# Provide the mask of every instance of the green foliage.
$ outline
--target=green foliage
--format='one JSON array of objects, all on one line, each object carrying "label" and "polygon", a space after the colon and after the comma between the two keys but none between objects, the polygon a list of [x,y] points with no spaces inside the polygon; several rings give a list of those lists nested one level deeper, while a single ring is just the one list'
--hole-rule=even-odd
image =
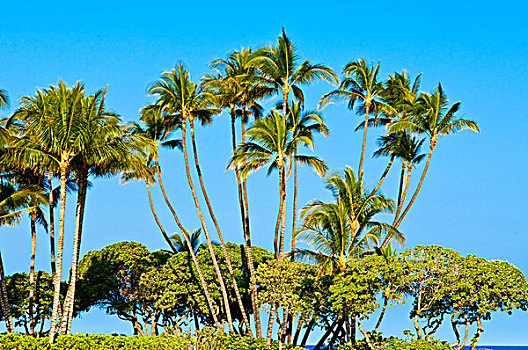
[{"label": "green foliage", "polygon": [[[269,350],[263,339],[258,339],[248,336],[242,336],[218,332],[207,328],[199,332],[178,334],[174,335],[164,334],[156,337],[134,336],[123,336],[88,334],[58,335],[54,344],[50,345],[47,338],[35,338],[20,334],[10,334],[0,335],[0,349],[10,349],[17,345],[19,350],[81,350],[94,349],[117,350],[189,350],[189,344],[193,344],[196,350]],[[271,350],[277,349],[279,344],[275,343],[271,345]],[[282,347],[288,349],[294,349],[291,347]]]}]

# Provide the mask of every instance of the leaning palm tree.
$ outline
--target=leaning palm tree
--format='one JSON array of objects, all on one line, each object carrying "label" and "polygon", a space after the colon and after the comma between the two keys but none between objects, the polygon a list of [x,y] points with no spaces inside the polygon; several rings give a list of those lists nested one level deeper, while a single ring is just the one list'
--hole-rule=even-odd
[{"label": "leaning palm tree", "polygon": [[311,64],[308,59],[300,63],[300,58],[296,48],[292,41],[287,37],[283,26],[282,32],[277,41],[277,45],[272,45],[261,48],[257,51],[259,57],[258,62],[258,67],[260,68],[262,80],[264,84],[274,88],[276,92],[282,94],[282,119],[285,124],[287,116],[287,107],[290,90],[299,102],[304,105],[304,95],[299,85],[309,84],[320,79],[337,84],[338,80],[332,69],[322,64]]},{"label": "leaning palm tree", "polygon": [[[204,94],[191,80],[189,72],[184,67],[180,62],[176,68],[168,72],[163,73],[160,79],[152,84],[148,90],[150,94],[158,97],[156,104],[173,117],[168,125],[181,125],[182,135],[182,147],[187,178],[196,209],[206,238],[208,247],[222,293],[229,330],[234,331],[227,291],[213,248],[212,242],[202,212],[190,173],[186,143],[187,122],[189,122],[195,165],[203,194],[221,242],[224,255],[228,258],[220,231],[206,193],[199,165],[194,134],[194,122],[196,118],[203,123],[210,123],[210,118],[219,111],[210,107],[211,102],[208,98],[208,94]],[[227,264],[233,279],[235,292],[242,311],[243,307],[234,274]],[[244,310],[245,323],[248,324],[247,316]]]},{"label": "leaning palm tree", "polygon": [[339,100],[346,100],[348,109],[353,109],[357,100],[361,101],[356,111],[360,114],[365,114],[365,119],[363,127],[363,135],[362,148],[359,165],[358,176],[361,176],[367,133],[367,129],[369,122],[369,113],[373,111],[376,119],[379,113],[391,107],[381,100],[384,90],[383,83],[378,80],[379,62],[376,66],[368,65],[364,59],[350,62],[345,65],[343,72],[345,76],[338,89],[332,91],[322,96],[319,102],[319,108],[323,108],[330,103]]},{"label": "leaning palm tree", "polygon": [[[170,238],[172,242],[176,249],[177,254],[178,253],[183,252],[188,252],[189,248],[186,244],[185,241],[179,234],[175,233]],[[195,253],[196,253],[200,245],[200,241],[201,229],[195,229],[191,235],[188,231],[187,234],[190,238],[192,249]]]},{"label": "leaning palm tree", "polygon": [[465,129],[469,129],[478,132],[480,131],[477,123],[471,120],[457,117],[456,114],[460,107],[461,102],[459,101],[449,106],[447,95],[444,92],[439,82],[437,89],[431,94],[421,93],[418,98],[412,112],[406,118],[396,121],[388,126],[388,132],[400,131],[404,130],[411,133],[426,134],[429,138],[429,151],[427,157],[426,163],[417,187],[405,209],[394,224],[397,228],[408,212],[414,201],[420,189],[428,169],[433,150],[437,142],[439,136],[452,134]]},{"label": "leaning palm tree", "polygon": [[327,187],[332,193],[335,200],[329,203],[318,200],[309,202],[301,211],[303,222],[298,234],[300,240],[312,246],[312,249],[297,248],[294,253],[302,259],[306,258],[316,263],[321,273],[327,273],[344,272],[352,259],[368,252],[378,245],[380,238],[384,235],[390,237],[394,236],[403,241],[403,235],[391,225],[375,220],[376,216],[384,212],[393,212],[394,208],[393,200],[377,193],[369,195],[360,179],[355,176],[351,168],[347,166],[342,177],[336,172],[327,178]]}]

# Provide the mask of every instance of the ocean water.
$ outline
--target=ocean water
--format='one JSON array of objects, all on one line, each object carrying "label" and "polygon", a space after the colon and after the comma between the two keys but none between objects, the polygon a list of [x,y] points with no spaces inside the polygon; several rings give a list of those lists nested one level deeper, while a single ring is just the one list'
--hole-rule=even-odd
[{"label": "ocean water", "polygon": [[[528,350],[528,346],[514,346],[494,345],[477,345],[476,349],[480,349],[501,350]],[[310,350],[314,348],[316,346],[312,345],[307,345],[306,348]],[[465,346],[464,345],[463,350],[469,350],[470,348],[469,346]]]}]

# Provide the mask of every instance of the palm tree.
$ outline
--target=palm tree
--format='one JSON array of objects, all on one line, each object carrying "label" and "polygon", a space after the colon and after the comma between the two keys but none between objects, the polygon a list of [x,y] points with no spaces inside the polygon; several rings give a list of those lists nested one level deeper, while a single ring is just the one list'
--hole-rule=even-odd
[{"label": "palm tree", "polygon": [[[297,182],[298,176],[298,162],[308,166],[322,177],[328,168],[327,164],[318,158],[313,156],[308,156],[298,155],[298,148],[302,145],[314,149],[313,138],[315,133],[319,133],[324,135],[328,135],[329,130],[324,122],[321,113],[314,111],[303,111],[303,106],[298,102],[292,102],[288,107],[288,127],[292,134],[292,140],[291,145],[293,149],[290,164],[290,170],[293,163],[293,170],[294,184],[292,217],[291,252],[295,252],[295,238],[297,215],[297,207],[296,209],[298,186]],[[294,259],[293,253],[290,259]]]},{"label": "palm tree", "polygon": [[282,118],[284,123],[286,123],[288,99],[290,90],[301,104],[304,104],[304,96],[302,91],[299,86],[304,84],[308,84],[321,79],[337,84],[338,80],[332,69],[322,64],[311,64],[308,59],[300,63],[300,58],[295,46],[287,36],[283,27],[276,46],[268,46],[261,48],[257,51],[258,57],[258,65],[262,74],[261,76],[264,84],[273,87],[276,92],[282,94]]},{"label": "palm tree", "polygon": [[461,102],[459,101],[449,106],[447,96],[444,92],[439,82],[437,89],[431,94],[421,93],[418,98],[412,112],[406,118],[396,121],[389,126],[389,132],[401,131],[404,130],[411,133],[415,133],[426,134],[429,138],[429,150],[425,166],[416,189],[411,199],[403,212],[397,220],[394,226],[398,227],[412,205],[420,189],[428,169],[433,150],[437,142],[439,136],[452,134],[465,129],[469,129],[478,132],[480,131],[478,125],[475,121],[457,117],[456,114],[460,107]]},{"label": "palm tree", "polygon": [[[170,238],[172,242],[176,249],[177,254],[178,253],[182,252],[186,252],[190,249],[188,248],[190,247],[186,246],[185,242],[179,234],[175,233]],[[200,241],[201,229],[196,229],[190,235],[187,231],[187,234],[190,238],[192,250],[196,253],[200,245]]]},{"label": "palm tree", "polygon": [[21,106],[15,113],[13,117],[23,119],[30,128],[29,137],[20,140],[16,151],[18,158],[23,158],[26,164],[36,163],[53,162],[58,170],[60,182],[60,200],[56,266],[56,272],[54,276],[54,294],[49,339],[52,344],[57,330],[57,319],[59,312],[59,302],[64,232],[64,219],[66,199],[66,179],[73,157],[82,152],[85,147],[83,135],[85,131],[86,123],[80,116],[81,105],[84,97],[84,85],[78,82],[70,89],[66,85],[60,80],[58,86],[52,86],[44,90],[38,90],[36,96],[26,96],[21,98]]},{"label": "palm tree", "polygon": [[[245,142],[245,125],[248,120],[248,108],[255,117],[260,116],[261,107],[256,101],[272,93],[272,89],[260,83],[255,61],[258,56],[250,48],[232,52],[227,59],[218,59],[211,62],[211,67],[218,72],[214,75],[206,75],[202,80],[202,85],[207,88],[212,88],[214,96],[219,102],[217,106],[221,108],[228,108],[231,119],[232,148],[234,156],[236,150],[236,144],[235,117],[240,114],[241,120],[241,143]],[[235,172],[244,238],[244,242],[248,268],[252,282],[255,271],[252,255],[249,216],[249,210],[246,179],[241,179],[238,166],[234,167]],[[250,291],[256,334],[257,338],[261,336],[260,316],[257,301],[256,288],[252,287]]]},{"label": "palm tree", "polygon": [[[222,293],[228,324],[230,331],[234,331],[227,292],[216,258],[208,230],[205,222],[191,177],[188,160],[188,155],[186,145],[186,137],[187,121],[189,121],[195,164],[203,194],[207,204],[211,217],[214,216],[204,188],[198,161],[194,136],[194,118],[198,118],[203,123],[209,123],[210,118],[218,111],[209,107],[210,102],[207,97],[191,80],[190,75],[181,62],[176,68],[171,71],[163,73],[160,79],[152,84],[148,90],[150,94],[158,97],[156,104],[160,106],[163,110],[172,115],[172,125],[176,124],[181,125],[182,135],[182,147],[187,178],[203,231],[206,237],[208,247]],[[214,220],[220,240],[221,235],[215,218]],[[238,287],[235,291],[239,300]],[[227,257],[227,251],[223,252]]]},{"label": "palm tree", "polygon": [[381,111],[390,107],[382,100],[384,89],[383,83],[377,80],[380,62],[376,66],[368,65],[364,59],[350,62],[346,64],[343,70],[345,77],[338,89],[332,91],[322,96],[319,102],[319,109],[334,101],[342,99],[347,100],[347,108],[353,110],[356,100],[360,100],[360,104],[357,109],[358,114],[365,114],[362,148],[358,172],[358,176],[361,176],[362,164],[363,163],[368,124],[369,122],[369,114],[372,109],[376,119]]},{"label": "palm tree", "polygon": [[32,189],[27,194],[27,201],[24,209],[28,212],[30,220],[31,248],[29,276],[29,298],[28,311],[29,325],[28,334],[33,336],[35,323],[33,312],[35,293],[35,276],[34,272],[35,268],[36,231],[36,224],[40,224],[47,232],[47,222],[43,211],[41,205],[47,204],[47,198],[45,194],[45,189],[46,185],[44,176],[29,169],[17,170],[9,171],[1,175],[3,183],[10,183],[21,189]]},{"label": "palm tree", "polygon": [[313,249],[298,249],[293,253],[302,258],[307,258],[317,263],[320,273],[329,273],[344,272],[352,258],[360,256],[378,245],[381,235],[396,236],[400,241],[404,240],[402,234],[388,224],[374,220],[377,215],[383,212],[394,212],[394,201],[380,194],[368,195],[361,180],[356,177],[351,168],[347,166],[342,177],[336,172],[327,178],[327,187],[333,194],[335,201],[327,203],[319,200],[309,202],[301,211],[303,222],[299,232],[299,238],[313,247]]},{"label": "palm tree", "polygon": [[[295,253],[302,258],[307,258],[315,262],[318,266],[320,273],[340,273],[344,272],[353,258],[372,251],[372,248],[379,245],[379,240],[382,235],[393,236],[403,242],[403,236],[392,226],[383,222],[375,221],[375,216],[383,212],[392,212],[394,208],[393,200],[385,197],[380,194],[368,195],[360,177],[356,178],[351,168],[347,167],[342,178],[337,172],[327,177],[327,187],[333,194],[336,201],[328,203],[318,200],[310,202],[302,209],[301,214],[304,218],[300,233],[300,238],[315,249],[297,249]],[[346,311],[344,317],[338,322],[346,324],[346,333],[349,339],[355,340],[355,318],[351,323]]]},{"label": "palm tree", "polygon": [[70,282],[64,303],[61,324],[61,332],[66,335],[70,332],[73,315],[73,307],[76,288],[77,272],[85,210],[87,190],[89,186],[89,176],[102,176],[111,174],[122,169],[129,160],[130,145],[125,138],[121,137],[122,131],[119,117],[113,112],[105,108],[106,87],[93,95],[82,98],[79,118],[82,118],[85,124],[84,137],[84,149],[73,157],[71,163],[72,169],[75,174],[78,189],[72,259],[72,266],[70,272]]}]

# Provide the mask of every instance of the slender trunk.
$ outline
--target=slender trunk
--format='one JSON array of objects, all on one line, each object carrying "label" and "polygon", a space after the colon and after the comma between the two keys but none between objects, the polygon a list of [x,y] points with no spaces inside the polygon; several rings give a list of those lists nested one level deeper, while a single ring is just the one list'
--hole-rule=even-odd
[{"label": "slender trunk", "polygon": [[195,166],[199,181],[202,194],[206,203],[207,208],[216,230],[220,243],[221,247],[232,282],[236,298],[239,306],[243,321],[247,328],[248,333],[252,335],[251,327],[240,293],[230,258],[229,258],[222,234],[211,204],[204,184],[201,169],[199,163],[192,119],[191,120],[190,127],[192,147],[193,151]]},{"label": "slender trunk", "polygon": [[[234,332],[232,321],[232,319],[226,287],[219,268],[213,248],[209,233],[205,222],[191,177],[190,172],[187,154],[186,143],[186,118],[182,122],[182,142],[185,165],[186,173],[188,182],[193,198],[196,209],[207,241],[207,245],[211,256],[212,263],[214,267],[219,283],[222,294],[229,330],[230,332]],[[190,123],[191,137],[193,136],[193,120],[191,117],[189,120]]]},{"label": "slender trunk", "polygon": [[469,321],[466,320],[465,325],[464,337],[461,344],[460,345],[457,349],[457,350],[461,350],[465,345],[468,337],[469,325]]},{"label": "slender trunk", "polygon": [[67,168],[69,165],[68,157],[63,155],[61,158],[60,173],[60,199],[59,222],[57,250],[56,272],[53,278],[54,285],[53,302],[51,317],[51,322],[49,334],[49,341],[51,345],[54,341],[54,339],[57,332],[57,327],[60,305],[60,288],[62,265],[64,230],[64,223],[66,199],[66,180]]},{"label": "slender trunk", "polygon": [[[298,338],[300,334],[300,332],[302,328],[303,323],[301,319],[301,317],[299,317],[294,335],[293,334],[293,339],[290,343],[295,347],[298,341]],[[293,331],[293,317],[290,317],[291,322],[289,325],[289,326],[291,330],[290,332]]]},{"label": "slender trunk", "polygon": [[2,256],[0,251],[0,304],[2,311],[3,317],[6,325],[6,329],[8,333],[14,333],[13,323],[9,307],[9,302],[8,298],[4,272]]},{"label": "slender trunk", "polygon": [[[250,294],[255,328],[257,337],[262,338],[262,333],[259,309],[257,301],[257,297],[256,286],[253,280],[255,273],[255,269],[253,261],[251,240],[250,233],[249,213],[246,180],[240,178],[238,171],[238,167],[236,167],[235,172],[237,179],[239,194],[239,200],[241,204],[241,214],[243,222],[244,242],[250,279]],[[241,137],[242,144],[245,142],[245,130],[246,108],[245,101],[242,106]],[[235,121],[233,112],[232,117],[232,129],[233,155],[235,152],[236,146]]]},{"label": "slender trunk", "polygon": [[374,332],[377,332],[380,326],[386,310],[386,308],[388,304],[388,298],[384,296],[383,298],[384,300],[382,309],[379,317],[375,327]]},{"label": "slender trunk", "polygon": [[73,248],[71,274],[66,298],[64,302],[65,306],[63,312],[61,323],[61,334],[69,334],[71,329],[76,288],[77,270],[79,259],[82,234],[85,208],[88,182],[88,169],[85,167],[77,173],[78,183],[78,191],[76,211],[76,218],[74,232]]},{"label": "slender trunk", "polygon": [[282,119],[284,124],[286,124],[287,113],[288,99],[289,92],[289,88],[286,84],[283,88],[282,92],[283,96],[282,111]]},{"label": "slender trunk", "polygon": [[55,237],[54,232],[55,234],[54,225],[54,209],[53,205],[54,199],[53,193],[52,174],[50,170],[48,173],[48,185],[49,193],[48,191],[49,203],[49,221],[50,255],[50,259],[52,276],[54,276],[56,272],[55,251]]},{"label": "slender trunk", "polygon": [[380,179],[373,190],[371,192],[369,195],[369,197],[374,195],[381,185],[389,171],[394,160],[394,156],[392,156],[389,161],[389,162],[382,175]]},{"label": "slender trunk", "polygon": [[297,153],[295,150],[295,154],[293,159],[294,165],[294,183],[293,202],[292,219],[293,217],[292,224],[291,245],[291,261],[294,261],[295,242],[296,222],[297,217],[296,214],[297,189],[297,163],[295,159]]},{"label": "slender trunk", "polygon": [[285,221],[286,213],[285,209],[286,201],[286,193],[285,184],[286,182],[284,165],[279,165],[279,173],[280,199],[280,209],[281,221],[280,228],[279,251],[279,256],[282,256],[284,247],[285,235]]},{"label": "slender trunk", "polygon": [[29,317],[29,335],[34,336],[34,326],[35,324],[33,314],[34,303],[35,289],[35,278],[34,274],[35,266],[35,253],[36,231],[36,227],[35,223],[36,219],[36,207],[30,208],[31,243],[31,256],[30,261],[29,284],[29,305],[28,309]]},{"label": "slender trunk", "polygon": [[[460,335],[457,328],[457,322],[455,322],[454,317],[455,319],[455,315],[454,312],[451,316],[451,323],[452,329],[454,333],[456,338],[455,342],[451,343],[450,346],[452,349],[460,344]],[[457,348],[458,350],[458,347]]]},{"label": "slender trunk", "polygon": [[362,177],[361,176],[362,167],[364,155],[366,140],[367,135],[367,131],[369,115],[369,105],[365,103],[365,114],[364,131],[362,145],[362,149],[359,166],[358,173],[358,178]]},{"label": "slender trunk", "polygon": [[271,339],[272,333],[273,321],[275,313],[276,305],[274,304],[272,304],[270,310],[270,312],[267,326],[266,339],[266,344],[268,347],[271,346]]},{"label": "slender trunk", "polygon": [[481,318],[479,317],[478,316],[476,320],[477,324],[477,330],[474,337],[474,340],[472,340],[470,350],[475,350],[477,344],[480,338],[482,331],[482,327]]},{"label": "slender trunk", "polygon": [[414,201],[420,189],[428,169],[433,149],[436,143],[436,135],[432,136],[430,142],[430,147],[425,167],[422,174],[417,187],[410,201],[396,223],[395,227],[397,228],[401,222],[408,212]]},{"label": "slender trunk", "polygon": [[[150,208],[156,223],[158,226],[163,236],[173,253],[177,253],[177,251],[173,244],[171,240],[168,236],[161,223],[159,220],[153,204],[150,188],[149,183],[147,179],[144,179],[147,191],[149,202]],[[159,163],[155,159],[155,164],[157,168],[157,171],[160,172],[160,168]]]},{"label": "slender trunk", "polygon": [[329,336],[333,333],[334,329],[339,329],[344,321],[344,319],[342,318],[338,318],[333,322],[320,339],[316,345],[313,350],[319,350]]},{"label": "slender trunk", "polygon": [[403,205],[403,191],[405,180],[405,175],[406,161],[402,159],[402,167],[400,176],[399,189],[398,196],[397,207],[393,224],[394,225],[400,213],[402,205]]},{"label": "slender trunk", "polygon": [[374,346],[371,341],[369,335],[364,329],[362,326],[360,319],[358,318],[357,322],[358,328],[363,335],[365,340],[366,341],[368,346],[370,349],[374,349]]},{"label": "slender trunk", "polygon": [[328,347],[328,349],[332,349],[336,341],[341,334],[341,333],[346,334],[346,330],[343,329],[343,325],[345,320],[343,318],[342,320],[343,322],[339,323],[335,329],[334,330],[333,335],[329,342]]},{"label": "slender trunk", "polygon": [[413,320],[414,321],[414,325],[416,332],[417,338],[418,340],[422,339],[422,336],[421,329],[420,329],[418,321],[419,315],[420,314],[416,313]]},{"label": "slender trunk", "polygon": [[211,315],[214,321],[217,328],[221,330],[221,327],[215,312],[206,282],[193,249],[192,243],[191,243],[186,231],[179,219],[168,198],[163,185],[160,172],[157,172],[158,182],[164,198],[165,202],[167,206],[171,212],[176,223],[179,228],[181,233],[185,240],[187,244],[188,250],[192,258],[198,273],[201,285],[203,289]]},{"label": "slender trunk", "polygon": [[275,258],[278,259],[279,255],[278,241],[279,239],[279,233],[281,218],[281,202],[279,197],[279,208],[277,212],[276,225],[275,224],[274,237],[274,248]]}]

